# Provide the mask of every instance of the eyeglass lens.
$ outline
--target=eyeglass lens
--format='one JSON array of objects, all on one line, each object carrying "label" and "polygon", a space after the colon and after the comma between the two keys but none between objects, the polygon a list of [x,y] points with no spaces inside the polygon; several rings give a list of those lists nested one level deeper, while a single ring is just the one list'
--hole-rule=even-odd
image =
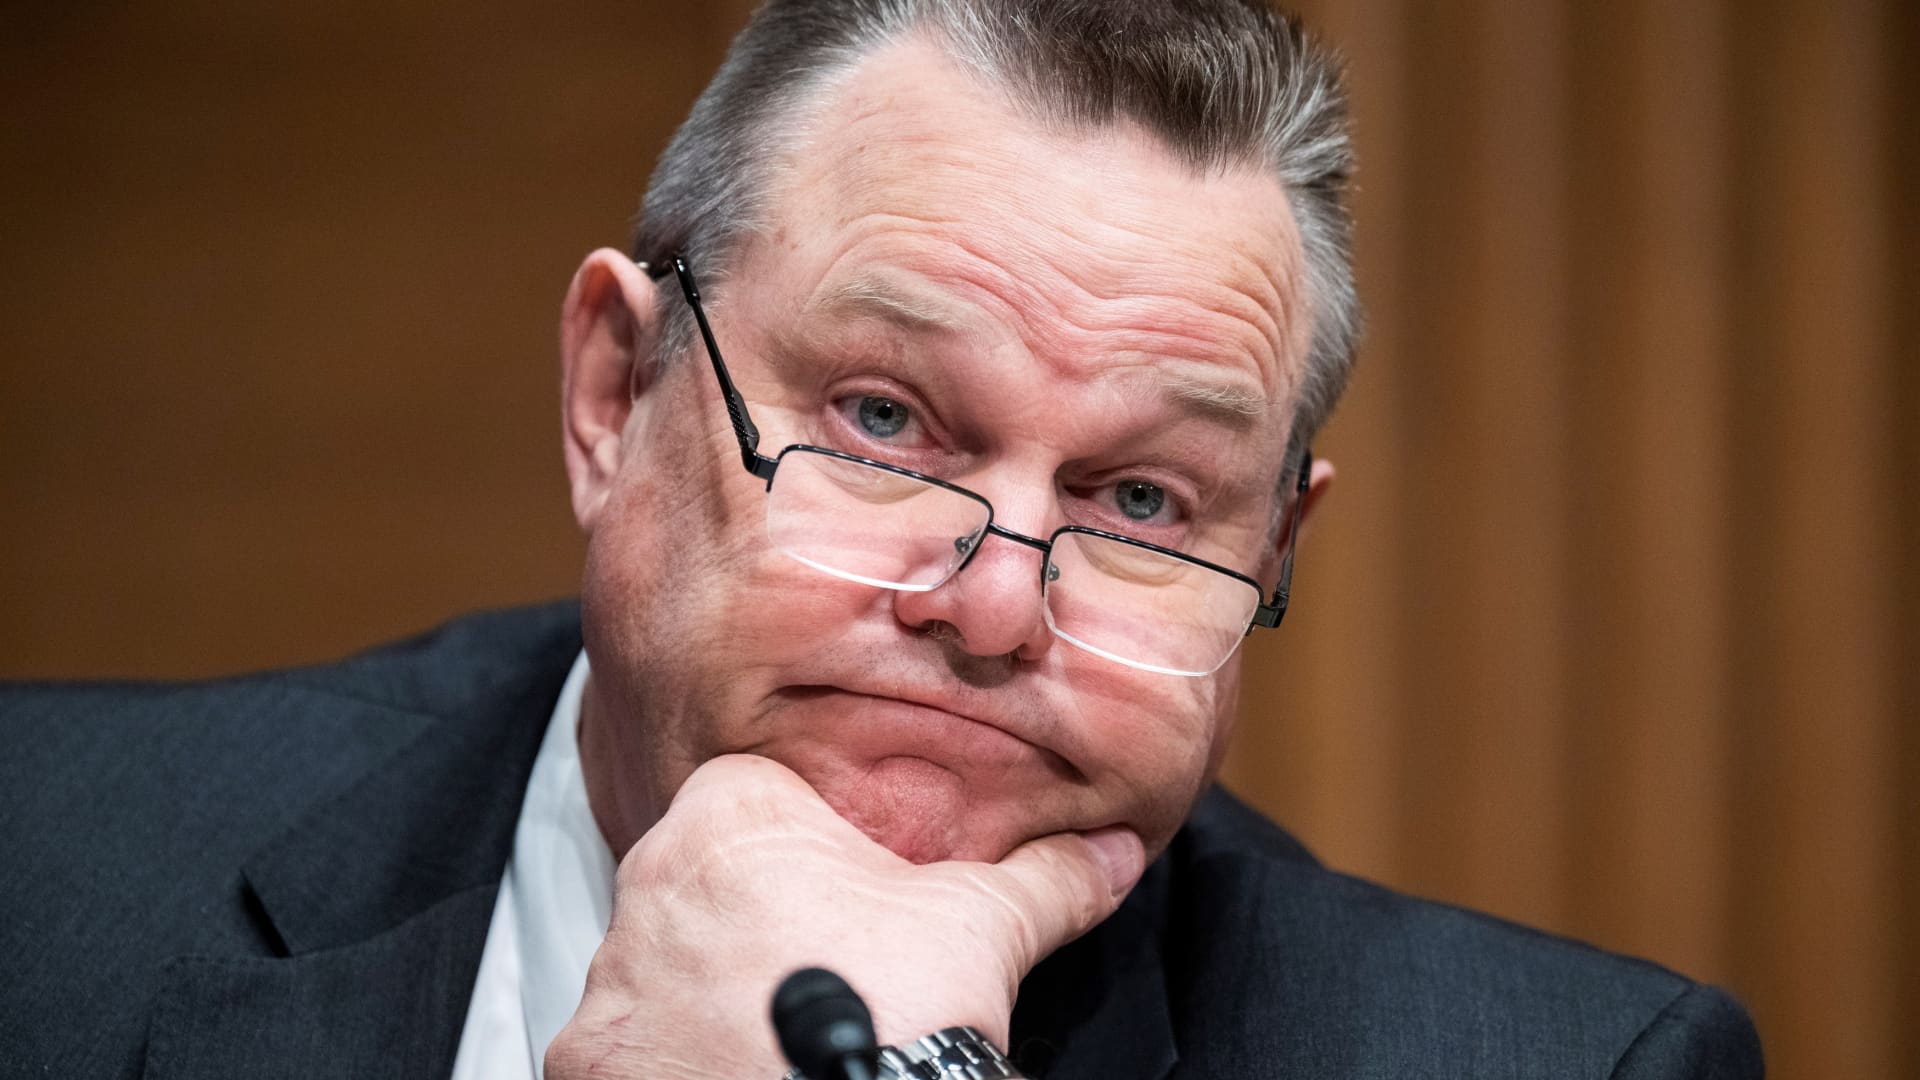
[{"label": "eyeglass lens", "polygon": [[[796,447],[783,454],[769,491],[768,532],[774,547],[817,570],[863,584],[907,591],[928,591],[950,579],[984,537],[992,513],[985,502],[972,495],[878,466]],[[1057,535],[1042,577],[1046,621],[1053,632],[1073,645],[1130,666],[1171,674],[1204,676],[1224,663],[1246,631],[1260,598],[1257,589],[1243,580],[1155,550],[1088,533],[1068,531]]]}]

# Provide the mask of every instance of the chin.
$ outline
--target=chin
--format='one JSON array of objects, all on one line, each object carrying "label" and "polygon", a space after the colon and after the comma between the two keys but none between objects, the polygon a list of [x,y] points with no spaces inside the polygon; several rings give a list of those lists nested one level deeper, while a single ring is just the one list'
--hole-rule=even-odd
[{"label": "chin", "polygon": [[908,822],[895,819],[887,822],[855,822],[868,837],[901,858],[918,865],[957,860],[990,861],[976,856],[972,857],[958,844],[945,827],[918,822]]},{"label": "chin", "polygon": [[955,860],[997,862],[1027,837],[999,835],[988,809],[978,805],[962,779],[947,768],[918,758],[896,757],[878,761],[842,783],[824,784],[819,792],[835,812],[874,841],[904,859],[917,864]]}]

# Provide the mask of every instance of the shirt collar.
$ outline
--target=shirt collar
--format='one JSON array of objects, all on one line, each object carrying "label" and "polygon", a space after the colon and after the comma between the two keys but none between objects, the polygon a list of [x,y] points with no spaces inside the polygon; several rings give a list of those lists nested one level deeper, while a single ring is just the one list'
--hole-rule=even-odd
[{"label": "shirt collar", "polygon": [[507,872],[514,901],[514,926],[520,959],[520,990],[535,1076],[542,1075],[541,1064],[549,1044],[579,1007],[589,966],[609,927],[616,863],[593,817],[581,768],[577,732],[590,664],[584,650],[578,656],[560,694],[530,776]]}]

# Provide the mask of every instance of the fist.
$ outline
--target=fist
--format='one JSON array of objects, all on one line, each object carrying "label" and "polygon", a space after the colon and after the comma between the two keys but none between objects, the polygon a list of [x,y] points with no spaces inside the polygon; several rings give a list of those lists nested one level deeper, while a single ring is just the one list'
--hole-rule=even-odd
[{"label": "fist", "polygon": [[881,1043],[904,1042],[946,1026],[972,1024],[1004,1046],[1016,988],[1035,963],[1110,915],[1144,869],[1141,842],[1125,828],[1050,835],[1027,843],[996,864],[955,862],[915,865],[876,844],[837,815],[798,775],[767,758],[732,756],[711,760],[692,774],[660,821],[629,851],[619,866],[610,928],[591,965],[581,1006],[546,1053],[545,1074],[554,1080],[582,1077],[777,1079],[785,1070],[767,1016],[777,982],[797,968],[820,965],[838,972],[868,1001]]}]

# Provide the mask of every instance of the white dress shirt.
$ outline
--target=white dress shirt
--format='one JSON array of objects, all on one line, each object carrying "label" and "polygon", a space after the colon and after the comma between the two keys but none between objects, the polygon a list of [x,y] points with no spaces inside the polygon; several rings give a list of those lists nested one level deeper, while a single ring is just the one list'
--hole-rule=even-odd
[{"label": "white dress shirt", "polygon": [[514,844],[498,894],[452,1072],[453,1080],[542,1080],[544,1052],[581,1001],[587,969],[609,926],[616,864],[593,818],[580,765],[577,734],[581,701],[590,666],[583,650],[567,678],[534,763],[515,834]]}]

